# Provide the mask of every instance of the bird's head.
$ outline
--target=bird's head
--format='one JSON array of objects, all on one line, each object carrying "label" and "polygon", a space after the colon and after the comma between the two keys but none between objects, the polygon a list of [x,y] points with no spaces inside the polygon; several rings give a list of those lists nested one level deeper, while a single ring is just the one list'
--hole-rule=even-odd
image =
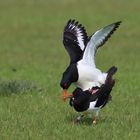
[{"label": "bird's head", "polygon": [[72,82],[71,79],[70,73],[66,70],[63,74],[60,84],[60,85],[62,89],[66,89],[67,90],[70,86]]},{"label": "bird's head", "polygon": [[64,94],[64,99],[67,93],[66,92],[67,90],[74,81],[75,83],[78,79],[78,72],[76,64],[71,64],[66,70],[63,74],[60,84],[60,85],[63,90]]},{"label": "bird's head", "polygon": [[70,99],[69,103],[71,107],[72,105],[76,111],[80,112],[86,110],[88,107],[90,102],[91,92],[90,94],[89,90],[83,91],[82,89],[78,88],[76,88],[73,93],[68,96],[67,98],[71,98]]},{"label": "bird's head", "polygon": [[81,99],[82,94],[83,94],[81,89],[80,88],[76,88],[73,92],[73,93],[66,97],[69,98],[70,98],[70,100],[69,104],[72,106],[76,105],[74,104],[77,103],[77,99],[78,101],[80,97]]}]

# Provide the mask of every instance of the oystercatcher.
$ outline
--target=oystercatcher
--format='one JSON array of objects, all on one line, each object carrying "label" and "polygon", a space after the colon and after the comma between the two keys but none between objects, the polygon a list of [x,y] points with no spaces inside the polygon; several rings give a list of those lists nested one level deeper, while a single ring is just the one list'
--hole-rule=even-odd
[{"label": "oystercatcher", "polygon": [[[66,97],[69,98],[70,98],[70,104],[77,112],[94,111],[96,112],[96,114],[93,119],[93,123],[96,124],[96,120],[99,114],[100,109],[104,107],[109,100],[110,96],[111,96],[110,94],[115,83],[115,80],[111,77],[116,73],[117,69],[117,68],[113,66],[113,67],[110,68],[107,73],[107,77],[104,84],[100,87],[98,91],[94,92],[94,90],[93,89],[84,91],[80,88],[76,88],[72,94]],[[75,121],[77,122],[81,121],[81,120],[84,115],[85,114],[81,114],[81,115],[77,117]]]},{"label": "oystercatcher", "polygon": [[64,28],[63,43],[70,57],[70,63],[69,65],[63,74],[60,84],[63,89],[63,93],[64,99],[64,101],[67,95],[67,90],[71,84],[71,83],[75,83],[75,85],[83,90],[87,90],[92,88],[94,86],[96,90],[98,89],[104,84],[107,77],[107,73],[102,72],[97,67],[96,69],[95,61],[95,57],[97,49],[104,44],[113,33],[119,26],[121,22],[121,21],[113,23],[97,31],[92,35],[88,38],[85,28],[80,24],[74,20],[69,20]]}]

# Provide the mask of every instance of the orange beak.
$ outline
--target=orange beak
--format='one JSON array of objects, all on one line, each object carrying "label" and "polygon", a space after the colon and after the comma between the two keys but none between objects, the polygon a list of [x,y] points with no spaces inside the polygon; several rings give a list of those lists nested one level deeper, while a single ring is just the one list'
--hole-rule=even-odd
[{"label": "orange beak", "polygon": [[63,91],[63,97],[64,103],[66,101],[67,97],[67,90],[65,88]]},{"label": "orange beak", "polygon": [[69,97],[70,99],[73,95],[73,93],[68,95],[67,90],[65,88],[63,91],[63,97],[64,103]]}]

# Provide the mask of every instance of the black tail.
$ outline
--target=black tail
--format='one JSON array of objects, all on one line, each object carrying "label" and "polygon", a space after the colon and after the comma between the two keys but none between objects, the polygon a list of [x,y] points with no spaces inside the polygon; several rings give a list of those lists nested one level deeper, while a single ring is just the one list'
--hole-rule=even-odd
[{"label": "black tail", "polygon": [[117,71],[117,67],[113,66],[107,71],[108,75],[114,75]]},{"label": "black tail", "polygon": [[111,78],[113,77],[112,76],[116,73],[117,69],[118,68],[114,66],[110,68],[107,73],[108,73],[104,86],[103,84],[101,87],[97,92],[98,96],[99,94],[98,100],[96,105],[97,107],[102,105],[103,108],[108,101],[109,101],[109,97],[111,97],[110,92],[111,94],[112,89],[115,84],[115,80]]},{"label": "black tail", "polygon": [[113,66],[106,72],[108,73],[105,83],[107,85],[114,86],[115,82],[116,81],[112,79],[112,77],[117,71],[117,67]]}]

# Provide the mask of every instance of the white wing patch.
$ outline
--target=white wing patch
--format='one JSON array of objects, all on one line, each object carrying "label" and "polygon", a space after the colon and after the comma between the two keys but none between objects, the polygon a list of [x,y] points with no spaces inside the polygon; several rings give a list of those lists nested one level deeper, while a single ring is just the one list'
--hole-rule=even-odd
[{"label": "white wing patch", "polygon": [[84,42],[84,35],[82,30],[81,29],[81,28],[74,24],[70,24],[69,27],[72,31],[74,29],[76,31],[76,35],[78,42],[79,45],[82,51],[83,51],[85,47]]},{"label": "white wing patch", "polygon": [[90,102],[89,109],[87,110],[91,111],[89,110],[93,110],[97,109],[95,106],[97,102],[97,99],[96,101]]},{"label": "white wing patch", "polygon": [[79,45],[82,50],[84,50],[85,46],[83,40],[83,35],[80,29],[78,28],[76,28],[77,33],[77,37]]}]

